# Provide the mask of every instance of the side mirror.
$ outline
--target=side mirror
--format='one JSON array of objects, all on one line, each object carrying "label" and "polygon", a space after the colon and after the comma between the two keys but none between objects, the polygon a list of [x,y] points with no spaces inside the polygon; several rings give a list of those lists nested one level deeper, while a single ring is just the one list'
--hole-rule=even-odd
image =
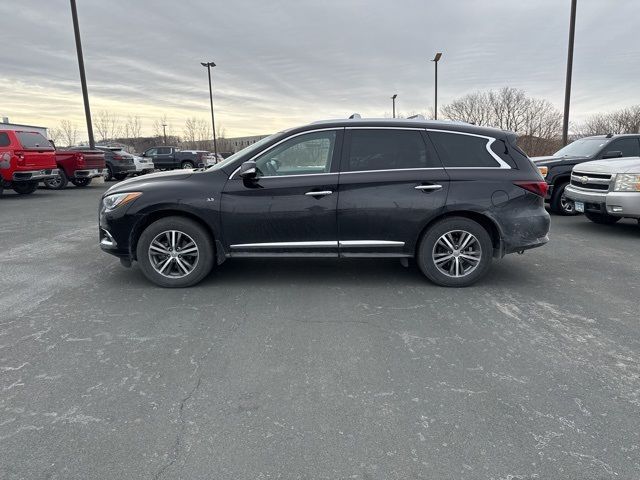
[{"label": "side mirror", "polygon": [[239,173],[239,177],[246,179],[256,178],[257,174],[256,161],[246,161],[241,165]]},{"label": "side mirror", "polygon": [[602,157],[603,159],[616,158],[622,157],[623,155],[621,151],[608,151],[604,153]]},{"label": "side mirror", "polygon": [[139,156],[143,157],[147,157],[147,153],[145,152],[144,152]]}]

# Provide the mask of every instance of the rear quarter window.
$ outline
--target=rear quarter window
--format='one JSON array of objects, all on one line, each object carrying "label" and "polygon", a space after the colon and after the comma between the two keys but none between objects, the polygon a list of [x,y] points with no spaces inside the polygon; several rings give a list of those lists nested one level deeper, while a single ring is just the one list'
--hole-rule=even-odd
[{"label": "rear quarter window", "polygon": [[489,141],[487,138],[460,133],[456,133],[429,131],[429,136],[433,142],[437,152],[441,160],[445,167],[472,168],[483,168],[492,167],[499,168],[500,164],[496,160],[487,150],[486,146]]},{"label": "rear quarter window", "polygon": [[0,147],[8,147],[11,143],[11,141],[8,134],[5,132],[0,132]]}]

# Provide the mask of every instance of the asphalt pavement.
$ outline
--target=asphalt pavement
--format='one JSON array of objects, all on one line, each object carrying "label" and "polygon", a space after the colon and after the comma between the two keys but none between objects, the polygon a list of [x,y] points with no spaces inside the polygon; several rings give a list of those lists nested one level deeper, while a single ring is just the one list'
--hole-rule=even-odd
[{"label": "asphalt pavement", "polygon": [[201,285],[188,289],[165,290],[149,284],[136,266],[128,270],[98,248],[97,207],[104,184],[55,192],[42,190],[24,198],[7,192],[0,200],[0,479],[412,479],[640,479],[640,226],[628,220],[613,226],[594,225],[582,217],[554,217],[548,246],[496,261],[488,278],[468,289],[444,289],[429,283],[413,264],[406,269],[396,260],[232,260],[217,268]]}]

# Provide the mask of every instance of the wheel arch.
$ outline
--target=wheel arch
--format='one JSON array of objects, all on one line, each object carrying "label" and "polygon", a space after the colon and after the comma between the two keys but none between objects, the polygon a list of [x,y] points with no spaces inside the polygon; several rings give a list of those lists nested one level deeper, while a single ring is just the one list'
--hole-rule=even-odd
[{"label": "wheel arch", "polygon": [[493,218],[487,215],[482,213],[470,210],[458,210],[456,211],[448,211],[431,219],[420,231],[415,246],[414,255],[417,255],[424,235],[435,223],[448,218],[457,217],[462,217],[475,221],[483,227],[489,233],[492,243],[494,252],[493,257],[500,257],[504,256],[504,248],[502,238],[502,233],[500,228]]}]

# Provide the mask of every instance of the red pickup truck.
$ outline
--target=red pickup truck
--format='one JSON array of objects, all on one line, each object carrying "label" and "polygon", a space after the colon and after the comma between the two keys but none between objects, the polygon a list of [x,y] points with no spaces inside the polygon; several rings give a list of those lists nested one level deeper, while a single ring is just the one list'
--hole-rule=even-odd
[{"label": "red pickup truck", "polygon": [[2,130],[0,134],[0,195],[4,188],[11,188],[19,194],[30,194],[36,190],[39,182],[57,177],[58,173],[55,158],[55,151],[47,139],[39,132],[11,130]]},{"label": "red pickup truck", "polygon": [[58,170],[58,175],[54,178],[48,179],[44,181],[45,187],[51,189],[61,189],[65,188],[69,181],[77,187],[84,187],[90,184],[93,178],[101,176],[105,167],[105,156],[103,152],[99,150],[92,150],[87,147],[86,149],[63,150],[55,150],[55,157]]}]

